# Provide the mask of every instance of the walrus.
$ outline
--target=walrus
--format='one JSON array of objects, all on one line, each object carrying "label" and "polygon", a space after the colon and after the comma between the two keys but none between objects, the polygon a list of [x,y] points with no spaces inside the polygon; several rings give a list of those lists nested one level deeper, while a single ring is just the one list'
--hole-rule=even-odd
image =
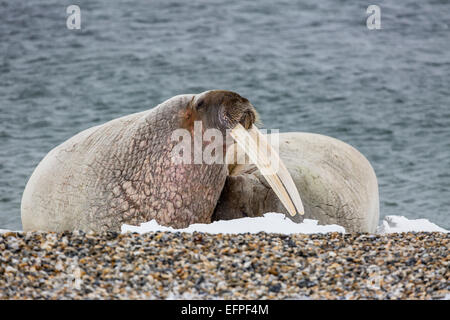
[{"label": "walrus", "polygon": [[[194,223],[210,223],[228,174],[226,163],[174,163],[171,158],[178,143],[173,140],[172,133],[181,128],[194,135],[195,123],[200,122],[203,130],[216,128],[226,137],[228,129],[241,128],[245,131],[253,127],[259,116],[250,101],[234,92],[222,90],[212,90],[197,94],[188,94],[176,96],[149,110],[129,115],[83,131],[50,151],[39,164],[28,181],[22,197],[21,216],[24,231],[34,230],[53,231],[78,230],[99,232],[104,231],[119,231],[123,223],[134,225],[155,219],[159,224],[176,228],[184,228]],[[291,190],[286,190],[284,178],[273,175],[279,185],[275,190],[285,197],[285,203],[296,202]],[[294,215],[301,206],[299,197],[296,205],[291,206]],[[227,150],[227,139],[223,139],[223,150]]]}]

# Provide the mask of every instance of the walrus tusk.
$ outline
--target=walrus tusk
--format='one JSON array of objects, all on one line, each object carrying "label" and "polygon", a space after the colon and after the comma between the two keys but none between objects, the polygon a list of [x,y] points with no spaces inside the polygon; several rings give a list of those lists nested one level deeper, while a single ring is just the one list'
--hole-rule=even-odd
[{"label": "walrus tusk", "polygon": [[245,152],[254,163],[260,171],[274,191],[291,216],[295,216],[298,212],[301,216],[305,213],[300,196],[291,176],[278,154],[268,142],[265,136],[259,131],[257,127],[253,125],[248,131],[239,123],[231,132],[232,137]]}]

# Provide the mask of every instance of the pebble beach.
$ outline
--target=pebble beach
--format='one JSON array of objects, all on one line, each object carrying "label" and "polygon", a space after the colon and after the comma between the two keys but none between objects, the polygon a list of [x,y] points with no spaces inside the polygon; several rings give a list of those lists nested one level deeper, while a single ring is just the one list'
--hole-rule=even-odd
[{"label": "pebble beach", "polygon": [[0,235],[0,299],[443,299],[448,298],[450,291],[450,260],[449,256],[450,238],[449,233],[425,232],[393,233],[384,235],[331,233],[319,234],[297,234],[285,235],[261,232],[256,234],[224,234],[153,232],[143,234],[129,233],[113,233],[95,234],[79,232],[50,233],[34,232],[7,232]]}]

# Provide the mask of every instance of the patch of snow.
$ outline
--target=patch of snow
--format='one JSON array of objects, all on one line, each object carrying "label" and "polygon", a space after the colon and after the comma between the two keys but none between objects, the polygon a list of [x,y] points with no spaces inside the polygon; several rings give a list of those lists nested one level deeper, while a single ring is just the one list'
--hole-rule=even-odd
[{"label": "patch of snow", "polygon": [[306,234],[321,233],[336,232],[345,233],[344,227],[336,225],[319,225],[317,220],[306,219],[301,223],[296,223],[285,217],[285,215],[280,213],[267,213],[262,217],[244,218],[229,220],[216,221],[210,224],[193,224],[186,228],[182,229],[176,229],[159,225],[155,220],[140,224],[140,226],[122,225],[121,229],[122,233],[130,232],[141,233],[161,231],[172,232],[186,232],[191,233],[195,231],[213,234],[223,233],[224,234],[255,233],[261,232],[287,234],[299,233]]},{"label": "patch of snow", "polygon": [[[300,224],[294,223],[283,214],[279,213],[266,213],[263,217],[247,218],[217,221],[210,224],[194,224],[184,229],[176,229],[159,225],[155,220],[141,224],[140,226],[122,225],[121,229],[122,233],[129,232],[143,233],[160,231],[177,232],[186,232],[191,233],[195,231],[216,234],[221,233],[225,234],[256,233],[260,232],[288,234],[298,233],[307,234],[335,232],[345,233],[344,227],[337,225],[319,225],[317,220],[306,219]],[[381,224],[377,229],[376,234],[396,233],[407,232],[441,232],[448,233],[449,231],[431,222],[427,219],[408,219],[403,216],[391,215],[385,217]],[[22,232],[5,229],[0,229],[0,234],[8,232]]]},{"label": "patch of snow", "polygon": [[448,233],[449,231],[440,227],[426,219],[418,219],[410,220],[403,216],[389,215],[391,216],[386,216],[377,230],[377,233],[381,234],[390,233],[413,232],[441,232]]}]

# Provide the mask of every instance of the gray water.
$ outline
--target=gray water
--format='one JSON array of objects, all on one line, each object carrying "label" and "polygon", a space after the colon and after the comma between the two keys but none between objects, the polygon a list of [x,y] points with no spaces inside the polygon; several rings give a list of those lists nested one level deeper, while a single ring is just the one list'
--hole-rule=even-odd
[{"label": "gray water", "polygon": [[[20,200],[25,185],[34,168],[50,149],[82,130],[120,116],[147,109],[177,94],[199,92],[210,89],[233,90],[248,98],[257,108],[266,127],[289,131],[308,131],[332,136],[353,145],[368,158],[377,173],[380,191],[381,215],[403,215],[409,218],[425,218],[445,228],[450,228],[450,5],[447,0],[416,1],[359,1],[318,0],[298,1],[161,1],[76,1],[81,9],[81,30],[67,30],[66,25],[66,8],[71,1],[0,1],[0,228],[20,229]],[[381,30],[369,30],[366,26],[366,7],[377,3],[381,8]]]}]

